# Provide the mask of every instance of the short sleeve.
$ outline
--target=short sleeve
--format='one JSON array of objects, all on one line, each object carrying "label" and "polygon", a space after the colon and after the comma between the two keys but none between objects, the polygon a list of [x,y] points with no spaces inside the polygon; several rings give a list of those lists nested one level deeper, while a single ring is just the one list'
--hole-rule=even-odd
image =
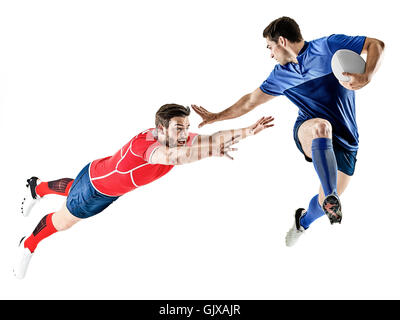
[{"label": "short sleeve", "polygon": [[197,133],[189,133],[189,134],[186,145],[188,146],[192,146],[195,140],[197,139],[198,135]]},{"label": "short sleeve", "polygon": [[150,158],[151,160],[151,155],[157,147],[160,147],[161,145],[154,137],[150,131],[148,132],[140,135],[140,136],[133,139],[131,144],[131,148],[130,148],[132,153],[137,156],[140,157],[148,163]]},{"label": "short sleeve", "polygon": [[329,36],[327,40],[328,46],[332,54],[333,54],[338,50],[342,49],[346,49],[351,50],[359,54],[361,54],[365,41],[366,37],[364,36],[348,36],[341,34],[334,34],[330,36]]},{"label": "short sleeve", "polygon": [[260,88],[264,93],[275,96],[283,95],[282,85],[280,87],[279,82],[276,76],[277,71],[276,66],[275,68],[270,74],[268,78],[264,81],[260,87]]}]

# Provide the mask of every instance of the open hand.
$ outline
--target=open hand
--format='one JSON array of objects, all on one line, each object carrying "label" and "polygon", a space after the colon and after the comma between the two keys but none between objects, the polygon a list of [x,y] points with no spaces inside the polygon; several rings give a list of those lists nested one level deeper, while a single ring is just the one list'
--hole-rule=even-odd
[{"label": "open hand", "polygon": [[260,119],[253,125],[249,127],[250,131],[250,133],[254,135],[258,133],[267,128],[274,126],[274,124],[270,123],[275,119],[271,116],[267,117],[263,117]]},{"label": "open hand", "polygon": [[203,122],[200,123],[198,127],[200,128],[205,125],[208,124],[218,121],[216,113],[212,113],[203,108],[203,107],[195,105],[191,105],[192,109],[199,115],[202,117],[203,121]]},{"label": "open hand", "polygon": [[236,151],[239,149],[230,147],[240,141],[240,135],[236,135],[227,141],[226,142],[216,143],[213,145],[213,149],[214,155],[221,157],[225,156],[232,160],[234,160],[234,158],[227,152]]}]

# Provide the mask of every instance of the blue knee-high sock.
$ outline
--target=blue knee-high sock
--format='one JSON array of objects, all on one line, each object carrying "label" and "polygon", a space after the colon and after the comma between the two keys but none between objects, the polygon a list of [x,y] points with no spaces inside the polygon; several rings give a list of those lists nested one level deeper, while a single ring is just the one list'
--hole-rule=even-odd
[{"label": "blue knee-high sock", "polygon": [[309,206],[306,213],[301,217],[300,221],[300,225],[304,227],[304,229],[307,229],[313,221],[314,221],[325,214],[321,207],[318,200],[319,195],[318,194],[312,198],[309,204]]},{"label": "blue knee-high sock", "polygon": [[317,138],[312,140],[312,158],[315,169],[318,175],[323,189],[326,196],[336,192],[337,184],[337,165],[332,143],[332,139],[328,138]]}]

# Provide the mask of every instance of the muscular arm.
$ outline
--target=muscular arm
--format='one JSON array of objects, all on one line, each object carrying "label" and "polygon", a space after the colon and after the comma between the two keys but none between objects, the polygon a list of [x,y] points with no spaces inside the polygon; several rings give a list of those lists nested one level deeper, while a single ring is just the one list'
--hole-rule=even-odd
[{"label": "muscular arm", "polygon": [[217,156],[219,157],[226,156],[231,159],[234,159],[227,153],[231,151],[237,151],[230,146],[245,138],[251,135],[255,135],[265,129],[273,126],[272,121],[275,120],[271,117],[263,117],[252,125],[246,128],[221,131],[215,133],[209,136],[203,135],[198,137],[192,146],[176,147],[171,148],[164,146],[158,147],[153,153],[150,160],[151,163],[155,163],[167,165],[180,165],[189,163],[213,156]]},{"label": "muscular arm", "polygon": [[385,45],[383,41],[376,39],[367,37],[366,39],[361,53],[367,55],[366,66],[365,72],[362,74],[356,74],[348,73],[344,72],[343,74],[350,77],[350,82],[341,82],[342,85],[351,90],[356,90],[360,89],[366,85],[370,82],[372,78],[379,68],[382,60]]},{"label": "muscular arm", "polygon": [[211,135],[199,135],[196,140],[195,144],[203,145],[204,144],[212,143],[216,144],[221,143],[225,143],[235,139],[235,141],[239,141],[248,137],[256,134],[265,129],[273,126],[272,122],[275,118],[271,117],[263,117],[254,124],[244,128],[219,131]]},{"label": "muscular arm", "polygon": [[259,105],[271,100],[274,96],[266,94],[258,88],[251,93],[247,94],[241,98],[234,104],[230,107],[218,113],[217,116],[218,120],[224,120],[236,118],[241,116],[249,112]]},{"label": "muscular arm", "polygon": [[154,164],[173,165],[181,165],[186,164],[200,160],[206,158],[214,156],[220,156],[218,157],[226,156],[231,158],[228,153],[230,151],[235,151],[236,149],[229,147],[233,144],[238,142],[234,138],[224,143],[216,144],[212,139],[208,139],[201,144],[197,143],[191,146],[187,146],[173,147],[161,146],[156,149],[151,156],[150,163]]},{"label": "muscular arm", "polygon": [[228,108],[220,112],[216,113],[212,113],[201,107],[196,106],[192,104],[192,107],[196,113],[197,113],[203,118],[203,122],[198,126],[201,127],[206,124],[210,124],[214,122],[219,121],[236,118],[241,116],[247,113],[252,110],[259,105],[269,101],[276,96],[274,96],[265,93],[258,88],[250,93],[245,95],[241,98],[234,104]]},{"label": "muscular arm", "polygon": [[363,53],[367,54],[366,67],[365,73],[368,77],[368,81],[370,81],[372,77],[377,71],[379,69],[382,59],[385,45],[383,41],[377,39],[371,38],[366,38],[362,52]]}]

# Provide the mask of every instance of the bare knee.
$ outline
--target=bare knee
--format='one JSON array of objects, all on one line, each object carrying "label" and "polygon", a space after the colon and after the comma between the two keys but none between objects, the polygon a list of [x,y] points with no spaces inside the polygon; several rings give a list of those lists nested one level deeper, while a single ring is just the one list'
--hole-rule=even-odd
[{"label": "bare knee", "polygon": [[72,221],[62,220],[64,221],[57,221],[55,227],[57,230],[58,231],[64,231],[72,227],[76,222]]},{"label": "bare knee", "polygon": [[320,120],[316,121],[312,128],[312,131],[313,139],[318,138],[331,138],[332,136],[332,127],[329,121],[322,119],[318,119]]},{"label": "bare knee", "polygon": [[80,221],[80,219],[72,215],[66,207],[65,204],[62,209],[54,213],[52,217],[52,221],[54,226],[58,231],[62,231],[66,230],[70,228],[79,221]]}]

